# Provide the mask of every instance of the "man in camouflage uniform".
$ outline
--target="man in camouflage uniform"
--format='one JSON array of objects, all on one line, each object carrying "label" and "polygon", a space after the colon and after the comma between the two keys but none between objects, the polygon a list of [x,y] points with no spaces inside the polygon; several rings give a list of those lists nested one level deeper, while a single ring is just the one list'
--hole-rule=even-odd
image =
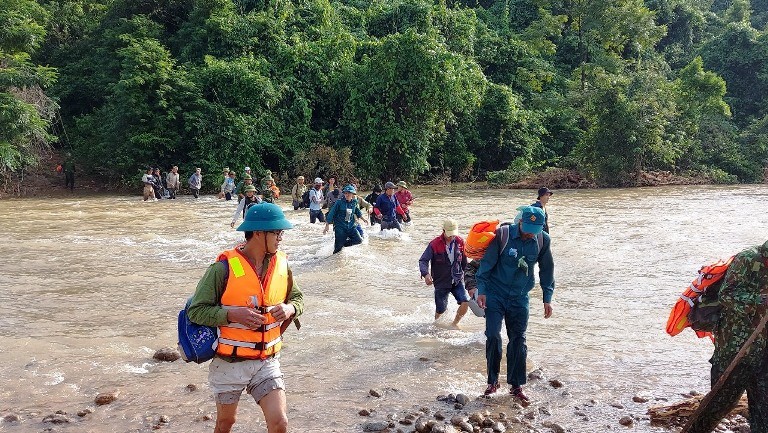
[{"label": "man in camouflage uniform", "polygon": [[[711,384],[715,384],[755,329],[768,308],[768,240],[763,245],[745,250],[736,255],[726,274],[719,296],[722,309],[718,326],[715,332],[715,348],[711,363]],[[710,433],[734,407],[746,390],[749,403],[749,420],[752,433],[768,433],[768,334],[764,331],[753,343],[748,353],[733,371],[720,391],[714,398],[707,413],[703,414],[691,428],[692,433]]]},{"label": "man in camouflage uniform", "polygon": [[262,182],[261,193],[263,201],[269,203],[274,203],[279,197],[279,189],[277,189],[274,183],[274,179],[270,170],[266,170],[266,175],[262,178]]}]

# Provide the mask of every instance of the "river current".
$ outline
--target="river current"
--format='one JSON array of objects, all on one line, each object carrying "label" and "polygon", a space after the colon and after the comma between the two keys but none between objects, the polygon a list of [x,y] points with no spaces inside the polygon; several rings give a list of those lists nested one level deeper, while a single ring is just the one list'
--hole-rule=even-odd
[{"label": "river current", "polygon": [[[72,425],[63,427],[65,431],[149,431],[153,420],[162,414],[170,418],[166,431],[212,432],[212,421],[198,421],[199,416],[216,412],[207,384],[207,364],[163,363],[152,360],[155,349],[176,345],[176,315],[217,253],[238,243],[243,235],[229,227],[236,202],[220,201],[211,196],[145,203],[138,197],[112,196],[69,197],[0,201],[0,416],[15,413],[23,419],[15,424],[0,422],[0,431],[27,432],[43,430],[42,417],[61,409],[74,416],[102,391],[121,390],[118,400]],[[538,368],[563,382],[575,401],[622,402],[629,410],[644,411],[630,400],[637,393],[674,401],[689,390],[707,391],[711,343],[688,330],[673,339],[663,331],[670,307],[702,265],[768,239],[768,185],[748,185],[556,191],[548,205],[556,276],[553,318],[544,320],[539,286],[531,292],[531,315],[528,333],[529,371]],[[360,407],[392,412],[435,400],[436,395],[461,392],[474,398],[485,390],[484,321],[469,314],[458,331],[433,324],[433,291],[419,279],[418,259],[429,241],[440,233],[443,218],[455,218],[464,236],[473,222],[485,219],[512,219],[515,207],[533,202],[534,192],[525,190],[469,190],[459,186],[414,188],[413,224],[403,233],[382,233],[368,227],[365,243],[332,256],[333,234],[322,235],[322,224],[309,225],[307,211],[286,210],[296,228],[286,233],[281,244],[307,302],[301,330],[288,329],[281,361],[286,380],[291,432],[360,432]],[[234,432],[266,431],[259,407],[243,396]],[[567,425],[574,431],[603,431],[605,424],[615,424],[616,413],[597,411],[590,421]],[[551,407],[554,416],[571,414],[572,404]],[[657,431],[645,422],[638,422],[635,431]],[[453,302],[443,318],[448,323],[457,308]],[[368,396],[370,388],[384,393],[378,400]]]}]

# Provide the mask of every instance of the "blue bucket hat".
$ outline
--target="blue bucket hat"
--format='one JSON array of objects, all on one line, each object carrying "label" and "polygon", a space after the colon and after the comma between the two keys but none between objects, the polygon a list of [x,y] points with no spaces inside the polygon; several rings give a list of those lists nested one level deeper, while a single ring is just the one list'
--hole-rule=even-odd
[{"label": "blue bucket hat", "polygon": [[522,216],[521,214],[522,231],[526,233],[537,234],[541,233],[543,231],[545,220],[545,215],[543,209],[531,206],[526,206],[521,209]]},{"label": "blue bucket hat", "polygon": [[292,229],[293,225],[286,219],[282,210],[279,206],[272,203],[260,203],[249,207],[243,222],[238,226],[237,231],[262,231],[283,230]]},{"label": "blue bucket hat", "polygon": [[356,194],[356,189],[354,185],[348,184],[350,185],[346,185],[343,189],[342,192],[346,193],[348,192],[354,194]]}]

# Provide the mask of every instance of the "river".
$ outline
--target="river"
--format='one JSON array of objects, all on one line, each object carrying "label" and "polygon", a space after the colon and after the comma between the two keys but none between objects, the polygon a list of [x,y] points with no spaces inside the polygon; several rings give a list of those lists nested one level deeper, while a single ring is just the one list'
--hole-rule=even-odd
[{"label": "river", "polygon": [[[145,203],[138,197],[112,196],[0,200],[0,415],[18,414],[21,423],[0,423],[0,430],[19,432],[41,431],[43,416],[63,409],[74,420],[65,431],[147,432],[160,414],[169,417],[168,431],[212,432],[212,422],[197,419],[216,410],[207,386],[207,365],[153,362],[154,350],[176,344],[176,315],[217,253],[237,243],[243,235],[228,227],[235,204],[209,196]],[[689,330],[672,339],[664,331],[668,310],[701,265],[765,241],[768,231],[768,185],[682,187],[556,191],[548,205],[557,282],[551,319],[543,319],[540,288],[534,288],[528,337],[530,370],[541,367],[547,376],[563,381],[571,401],[551,403],[550,411],[573,431],[604,431],[623,411],[607,408],[593,410],[586,422],[573,417],[573,401],[622,402],[627,413],[643,414],[646,406],[630,401],[637,393],[674,401],[690,390],[708,391],[709,340],[698,340]],[[378,409],[381,415],[435,401],[436,395],[461,392],[476,398],[485,388],[483,320],[468,314],[459,331],[433,325],[433,292],[419,279],[418,260],[428,241],[439,234],[443,217],[455,217],[463,234],[479,219],[511,219],[514,207],[532,202],[532,190],[467,190],[459,186],[415,188],[414,224],[403,234],[384,236],[370,229],[365,243],[332,256],[332,231],[323,237],[321,224],[310,225],[305,211],[286,211],[296,228],[286,233],[282,245],[307,302],[301,330],[289,329],[281,360],[286,378],[291,432],[358,432],[362,418],[356,413],[362,408]],[[266,431],[258,406],[244,396],[234,432]],[[75,412],[91,405],[97,393],[119,388],[119,399],[79,421]],[[645,421],[639,421],[635,431],[657,431]],[[547,392],[531,389],[533,399],[549,399]],[[380,389],[384,395],[378,399],[368,396],[369,389]],[[444,317],[447,322],[457,307],[453,303]]]}]

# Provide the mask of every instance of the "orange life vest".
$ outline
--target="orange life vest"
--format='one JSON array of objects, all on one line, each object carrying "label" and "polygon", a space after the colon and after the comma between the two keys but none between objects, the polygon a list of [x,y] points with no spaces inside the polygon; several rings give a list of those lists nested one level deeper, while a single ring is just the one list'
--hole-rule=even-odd
[{"label": "orange life vest", "polygon": [[494,220],[492,221],[482,221],[474,224],[470,230],[465,242],[465,253],[468,258],[475,259],[481,259],[490,243],[496,237],[495,233],[496,229],[499,224],[499,220]]},{"label": "orange life vest", "polygon": [[[694,299],[702,295],[712,285],[722,280],[726,273],[734,257],[731,257],[725,261],[719,260],[712,264],[703,267],[699,270],[699,274],[686,289],[679,298],[671,310],[667,323],[666,330],[669,335],[674,336],[682,332],[685,328],[691,326],[688,319],[689,313],[694,305]],[[707,336],[712,337],[711,332],[699,331],[695,331],[698,338],[703,338]]]},{"label": "orange life vest", "polygon": [[268,319],[258,330],[248,328],[238,322],[218,327],[219,335],[216,351],[221,356],[254,359],[264,359],[279,352],[282,346],[281,329],[282,322],[276,321],[269,312],[273,306],[285,302],[288,292],[288,266],[285,254],[279,251],[271,258],[262,283],[252,266],[239,250],[235,248],[224,252],[219,256],[218,261],[226,260],[229,268],[229,273],[226,287],[221,299],[222,308],[250,307],[256,309]]}]

